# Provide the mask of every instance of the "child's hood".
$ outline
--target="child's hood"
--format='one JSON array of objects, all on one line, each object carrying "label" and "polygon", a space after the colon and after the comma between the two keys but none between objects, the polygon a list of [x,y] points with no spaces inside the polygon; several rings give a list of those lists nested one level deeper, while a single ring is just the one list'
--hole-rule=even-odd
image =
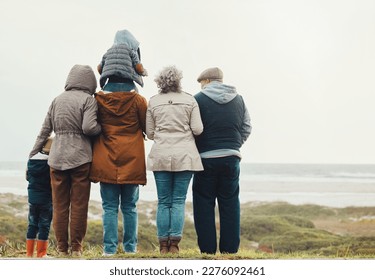
[{"label": "child's hood", "polygon": [[136,50],[139,48],[139,43],[133,35],[127,30],[119,30],[121,31],[117,31],[116,36],[115,34],[114,44],[127,44],[131,49]]},{"label": "child's hood", "polygon": [[81,90],[86,92],[92,95],[96,92],[97,83],[95,75],[91,67],[87,65],[74,65],[70,71],[66,81],[65,88],[66,91],[73,90]]}]

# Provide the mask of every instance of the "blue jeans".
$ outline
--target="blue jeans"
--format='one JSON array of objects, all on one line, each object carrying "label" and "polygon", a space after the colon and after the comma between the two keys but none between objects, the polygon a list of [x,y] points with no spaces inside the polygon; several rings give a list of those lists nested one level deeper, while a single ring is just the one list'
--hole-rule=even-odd
[{"label": "blue jeans", "polygon": [[136,85],[135,85],[133,81],[132,83],[128,82],[130,83],[108,83],[104,86],[103,90],[111,92],[129,92],[134,89],[134,90],[138,92]]},{"label": "blue jeans", "polygon": [[184,225],[185,213],[185,201],[188,188],[193,172],[191,171],[172,172],[160,171],[155,171],[154,174],[157,189],[158,203],[156,220],[157,224],[157,234],[159,239],[166,239],[169,237],[181,237]]},{"label": "blue jeans", "polygon": [[136,252],[137,248],[138,215],[136,205],[139,198],[139,189],[138,185],[124,185],[104,183],[100,182],[100,191],[102,200],[103,214],[103,238],[104,252],[108,254],[114,254],[117,252],[118,238],[118,217],[119,205],[122,212],[123,220],[123,250],[126,252]]},{"label": "blue jeans", "polygon": [[28,225],[26,239],[35,239],[37,238],[44,241],[48,240],[50,229],[52,218],[52,203],[45,204],[29,204]]},{"label": "blue jeans", "polygon": [[195,228],[197,234],[199,247],[202,253],[215,254],[217,249],[217,244],[215,216],[215,203],[217,199],[219,209],[220,227],[220,234],[219,249],[221,253],[237,253],[240,241],[240,211],[239,192],[240,158],[233,156],[219,158],[201,159],[205,170],[195,173],[193,183],[193,208]]}]

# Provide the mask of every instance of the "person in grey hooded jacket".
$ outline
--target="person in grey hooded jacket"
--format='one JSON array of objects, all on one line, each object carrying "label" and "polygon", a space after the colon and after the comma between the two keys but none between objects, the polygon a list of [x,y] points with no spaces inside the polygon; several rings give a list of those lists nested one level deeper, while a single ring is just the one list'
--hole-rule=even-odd
[{"label": "person in grey hooded jacket", "polygon": [[97,86],[95,74],[90,66],[84,65],[74,65],[67,78],[65,86],[65,91],[54,99],[51,104],[33,148],[28,158],[31,158],[40,151],[53,131],[55,135],[50,151],[48,162],[50,168],[53,210],[53,226],[57,243],[57,249],[63,255],[67,255],[69,250],[68,237],[70,231],[71,252],[73,256],[80,256],[82,252],[82,244],[87,228],[87,216],[90,193],[90,187],[89,174],[92,157],[91,137],[101,133],[101,127],[97,121],[97,104],[93,96]]},{"label": "person in grey hooded jacket", "polygon": [[219,68],[215,67],[202,71],[197,80],[201,83],[202,91],[195,95],[199,107],[204,129],[202,134],[196,137],[196,144],[201,157],[204,170],[195,174],[193,181],[193,199],[194,219],[199,247],[202,253],[215,254],[217,249],[215,214],[215,204],[217,199],[219,208],[220,226],[220,236],[219,249],[221,253],[236,253],[239,247],[240,239],[240,218],[239,185],[240,164],[241,156],[240,149],[250,135],[252,126],[247,108],[241,95],[237,94],[235,87],[223,83],[223,73]]}]

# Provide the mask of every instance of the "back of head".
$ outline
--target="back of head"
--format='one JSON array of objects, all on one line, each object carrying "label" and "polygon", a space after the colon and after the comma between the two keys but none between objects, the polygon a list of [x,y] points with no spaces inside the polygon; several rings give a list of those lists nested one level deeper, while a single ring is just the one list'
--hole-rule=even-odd
[{"label": "back of head", "polygon": [[67,78],[65,86],[65,90],[68,91],[73,89],[80,90],[87,92],[91,94],[94,94],[97,86],[97,83],[95,75],[91,67],[87,65],[74,65],[70,71],[70,72]]},{"label": "back of head", "polygon": [[133,35],[132,33],[125,29],[126,30],[121,30],[116,33],[114,41],[114,45],[121,44],[127,44],[131,49],[136,50],[139,48],[139,43]]},{"label": "back of head", "polygon": [[223,82],[223,73],[221,69],[217,67],[213,67],[205,70],[198,76],[197,81],[200,82],[203,80],[206,80]]},{"label": "back of head", "polygon": [[163,68],[155,78],[154,80],[156,83],[160,93],[177,92],[181,92],[181,80],[183,76],[182,71],[178,70],[175,66],[168,66],[164,68]]}]

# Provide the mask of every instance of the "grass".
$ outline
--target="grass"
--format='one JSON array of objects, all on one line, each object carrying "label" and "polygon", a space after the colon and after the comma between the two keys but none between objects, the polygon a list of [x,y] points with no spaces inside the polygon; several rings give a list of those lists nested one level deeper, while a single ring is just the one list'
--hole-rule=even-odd
[{"label": "grass", "polygon": [[[201,254],[198,249],[182,249],[178,255],[168,254],[161,256],[157,250],[145,252],[139,252],[135,254],[128,254],[120,251],[114,257],[102,257],[102,246],[97,245],[91,246],[86,245],[81,259],[93,260],[104,259],[167,259],[218,260],[245,260],[286,259],[368,259],[375,259],[375,251],[365,251],[352,254],[349,246],[329,255],[304,251],[296,251],[288,253],[269,253],[253,250],[245,250],[241,249],[237,254],[222,254],[218,253],[215,255]],[[4,258],[11,259],[25,258],[26,251],[23,244],[18,243],[9,242],[0,246],[0,253]],[[66,258],[70,259],[74,257],[63,257],[59,256],[53,243],[48,249],[48,257],[59,259]]]},{"label": "grass", "polygon": [[[114,258],[119,259],[234,259],[323,259],[327,258],[362,259],[375,259],[375,207],[365,207],[331,208],[314,205],[292,205],[285,203],[261,203],[253,204],[249,203],[241,205],[241,243],[239,252],[235,255],[225,254],[208,255],[200,254],[197,246],[195,230],[191,215],[192,209],[191,204],[187,204],[185,224],[180,255],[160,255],[158,251],[158,243],[155,224],[156,202],[140,202],[138,206],[139,211],[138,248],[138,253],[130,255],[119,251]],[[0,194],[0,258],[25,258],[25,237],[27,226],[27,197]],[[88,228],[85,239],[83,259],[102,259],[102,236],[101,205],[96,202],[90,202]],[[49,256],[59,258],[55,246],[53,229],[50,234],[50,246],[48,250]],[[119,236],[122,236],[121,216],[120,215]]]}]

